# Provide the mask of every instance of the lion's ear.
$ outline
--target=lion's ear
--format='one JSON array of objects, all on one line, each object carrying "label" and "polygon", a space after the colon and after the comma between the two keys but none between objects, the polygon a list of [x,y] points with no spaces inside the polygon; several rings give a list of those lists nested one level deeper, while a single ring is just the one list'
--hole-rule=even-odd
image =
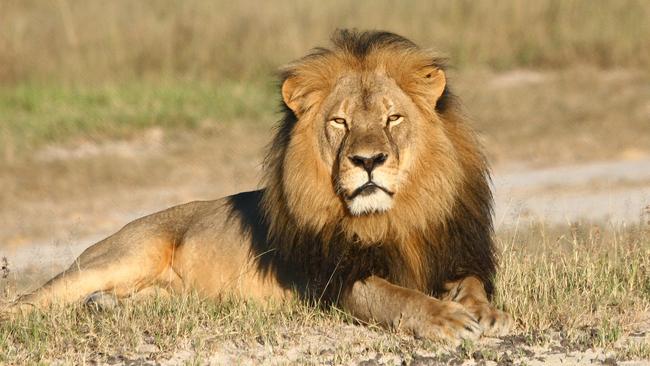
[{"label": "lion's ear", "polygon": [[445,74],[443,70],[437,67],[431,66],[426,66],[421,72],[421,77],[423,81],[427,84],[427,89],[429,94],[431,98],[434,103],[440,98],[444,91],[446,84],[446,78]]},{"label": "lion's ear", "polygon": [[288,76],[284,81],[281,89],[282,95],[284,102],[294,113],[298,118],[301,108],[300,97],[299,97],[297,80],[295,76]]}]

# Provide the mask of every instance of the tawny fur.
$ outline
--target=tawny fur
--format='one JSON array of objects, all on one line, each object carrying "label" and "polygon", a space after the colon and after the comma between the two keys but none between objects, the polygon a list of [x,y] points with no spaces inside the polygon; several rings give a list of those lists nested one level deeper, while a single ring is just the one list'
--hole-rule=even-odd
[{"label": "tawny fur", "polygon": [[[304,267],[297,270],[312,272],[318,284],[327,283],[333,296],[348,288],[354,281],[372,274],[380,275],[394,283],[435,295],[441,294],[443,282],[475,274],[485,283],[487,291],[491,294],[495,263],[492,239],[491,207],[492,203],[488,169],[475,136],[465,122],[455,98],[446,86],[441,98],[431,102],[428,80],[423,75],[444,68],[442,61],[403,38],[387,33],[358,33],[342,32],[334,36],[334,49],[321,48],[288,66],[283,73],[284,80],[291,78],[297,86],[296,95],[306,99],[300,121],[291,109],[286,108],[265,162],[265,190],[263,208],[269,229],[269,245],[294,266],[301,262]],[[417,131],[416,144],[412,149],[418,161],[409,175],[409,180],[396,196],[393,206],[386,214],[355,217],[347,215],[331,183],[330,173],[320,166],[301,162],[320,160],[314,117],[322,100],[330,91],[340,76],[351,71],[358,72],[383,70],[412,98],[425,118],[432,123],[426,130]],[[311,292],[321,293],[326,290],[315,285]],[[312,260],[321,263],[319,269],[312,268]]]},{"label": "tawny fur", "polygon": [[[478,336],[481,332],[506,333],[512,318],[489,305],[496,265],[492,237],[492,202],[488,169],[475,135],[468,126],[446,81],[442,60],[394,33],[337,31],[331,49],[319,48],[288,66],[282,74],[283,114],[264,163],[264,189],[237,194],[220,200],[188,203],[135,220],[113,235],[86,249],[70,268],[12,305],[11,312],[98,297],[97,292],[125,296],[156,286],[179,291],[191,290],[216,298],[227,294],[256,299],[299,297],[313,303],[339,305],[362,320],[406,329],[424,337],[453,341]],[[386,185],[367,192],[358,213],[350,190],[356,190],[360,178]],[[348,121],[325,113],[350,113],[361,121]],[[397,107],[406,109],[406,115],[388,115]],[[366,155],[373,156],[372,165],[367,165]]]}]

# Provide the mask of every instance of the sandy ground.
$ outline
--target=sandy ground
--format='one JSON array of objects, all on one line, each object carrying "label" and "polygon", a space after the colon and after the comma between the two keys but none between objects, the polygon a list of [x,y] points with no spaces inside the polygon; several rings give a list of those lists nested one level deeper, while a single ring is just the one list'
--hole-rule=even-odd
[{"label": "sandy ground", "polygon": [[[542,346],[531,344],[521,336],[511,336],[500,339],[494,338],[483,338],[480,343],[470,347],[454,349],[441,349],[425,342],[414,342],[408,335],[392,334],[349,324],[333,325],[327,329],[317,328],[301,330],[300,337],[287,334],[272,345],[261,342],[254,344],[239,344],[235,342],[223,342],[217,351],[209,357],[201,359],[199,363],[214,365],[247,365],[320,364],[342,364],[363,366],[388,365],[409,365],[413,366],[434,365],[607,365],[636,366],[649,365],[650,361],[617,361],[614,354],[600,349],[571,350],[564,345],[560,333],[551,334],[547,343]],[[141,345],[134,353],[116,358],[116,363],[130,364],[149,359],[155,359],[160,350],[154,345]],[[196,359],[196,352],[188,350],[175,353],[170,357],[155,360],[162,365],[176,365],[191,362]],[[383,343],[394,347],[382,347]],[[376,346],[368,347],[369,343]]]},{"label": "sandy ground", "polygon": [[495,193],[497,227],[512,225],[524,220],[534,220],[552,223],[570,223],[582,220],[589,221],[611,221],[617,223],[636,222],[648,214],[650,206],[650,159],[589,162],[587,164],[562,166],[539,169],[523,169],[496,170],[493,178]]}]

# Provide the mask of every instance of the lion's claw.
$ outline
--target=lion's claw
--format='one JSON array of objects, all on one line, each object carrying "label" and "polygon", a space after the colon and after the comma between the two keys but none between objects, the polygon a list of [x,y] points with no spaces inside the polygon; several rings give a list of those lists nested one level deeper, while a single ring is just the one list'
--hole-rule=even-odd
[{"label": "lion's claw", "polygon": [[477,319],[483,331],[483,335],[497,337],[507,335],[514,323],[514,321],[511,315],[503,311],[497,309],[487,304],[469,307],[467,308]]},{"label": "lion's claw", "polygon": [[450,301],[442,301],[432,300],[429,304],[425,318],[414,328],[415,336],[437,340],[441,340],[454,345],[458,345],[463,340],[475,340],[481,336],[483,329],[480,324],[471,313],[466,310],[461,304]]}]

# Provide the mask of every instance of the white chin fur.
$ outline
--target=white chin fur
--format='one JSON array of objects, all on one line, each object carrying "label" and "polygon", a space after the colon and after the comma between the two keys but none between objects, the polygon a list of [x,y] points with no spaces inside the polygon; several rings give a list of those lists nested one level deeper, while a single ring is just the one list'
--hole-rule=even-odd
[{"label": "white chin fur", "polygon": [[357,216],[373,213],[379,213],[387,211],[392,207],[392,198],[386,193],[382,191],[378,191],[372,194],[363,196],[358,196],[347,203],[351,214]]}]

